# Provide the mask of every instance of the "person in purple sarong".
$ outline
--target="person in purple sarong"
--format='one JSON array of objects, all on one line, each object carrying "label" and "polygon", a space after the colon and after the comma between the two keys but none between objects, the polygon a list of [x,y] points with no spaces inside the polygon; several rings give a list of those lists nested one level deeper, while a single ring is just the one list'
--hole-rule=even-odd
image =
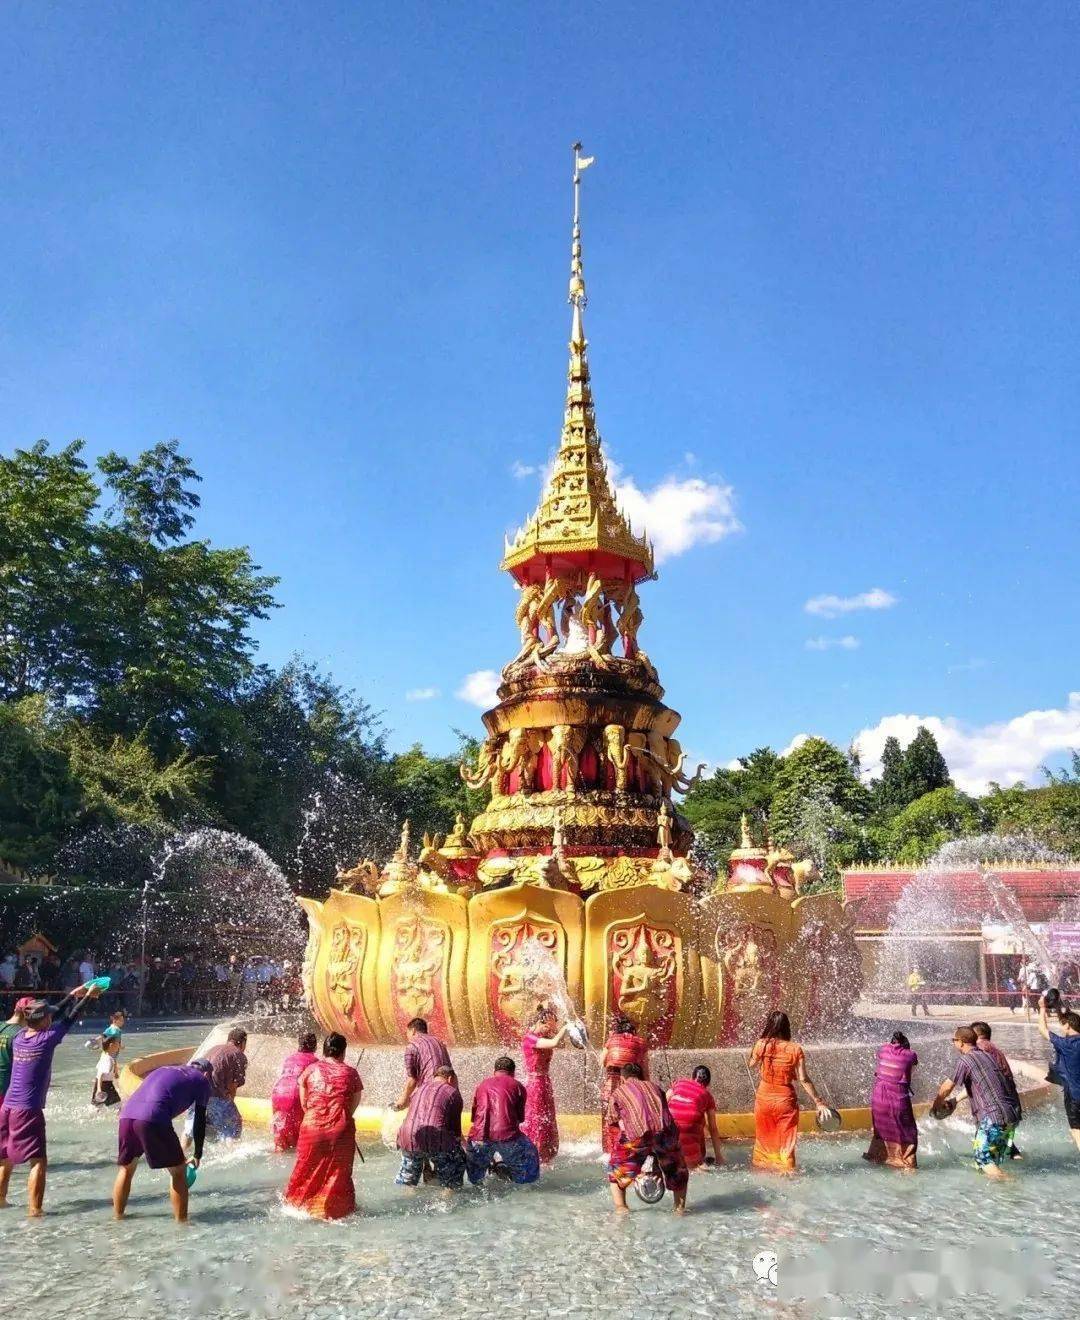
[{"label": "person in purple sarong", "polygon": [[870,1146],[862,1157],[870,1162],[907,1170],[917,1169],[918,1133],[912,1103],[911,1074],[919,1059],[905,1034],[898,1031],[878,1050],[871,1108],[873,1134]]}]

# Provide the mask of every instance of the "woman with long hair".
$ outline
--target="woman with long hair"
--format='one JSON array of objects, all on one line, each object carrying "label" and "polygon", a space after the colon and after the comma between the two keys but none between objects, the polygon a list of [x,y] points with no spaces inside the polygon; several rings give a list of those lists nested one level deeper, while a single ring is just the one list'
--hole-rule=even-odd
[{"label": "woman with long hair", "polygon": [[646,1041],[635,1033],[633,1021],[625,1016],[619,1016],[615,1022],[615,1029],[605,1043],[602,1059],[604,1078],[601,1088],[602,1145],[605,1152],[610,1153],[619,1134],[619,1126],[611,1113],[611,1100],[621,1080],[622,1068],[630,1062],[642,1067],[644,1079],[649,1080],[648,1057],[648,1047]]},{"label": "woman with long hair", "polygon": [[520,1130],[536,1145],[541,1163],[550,1164],[556,1157],[559,1147],[559,1137],[554,1091],[550,1075],[550,1068],[554,1049],[559,1045],[566,1031],[566,1023],[558,1027],[556,1013],[548,1004],[539,1006],[529,1031],[522,1038],[522,1049],[527,1072],[525,1117]]},{"label": "woman with long hair", "polygon": [[711,1092],[711,1071],[706,1065],[698,1065],[693,1069],[691,1077],[677,1079],[667,1092],[668,1105],[678,1130],[680,1144],[688,1169],[693,1170],[705,1163],[706,1124],[707,1125],[716,1165],[723,1164],[715,1100]]},{"label": "woman with long hair", "polygon": [[272,1121],[272,1136],[275,1150],[282,1152],[294,1149],[297,1143],[303,1112],[300,1101],[298,1084],[301,1074],[316,1061],[317,1038],[314,1032],[306,1031],[299,1036],[298,1049],[286,1056],[282,1063],[280,1074],[271,1089]]},{"label": "woman with long hair", "polygon": [[347,1040],[340,1033],[331,1033],[324,1039],[322,1059],[317,1059],[299,1077],[298,1088],[303,1115],[299,1133],[296,1161],[284,1194],[285,1202],[318,1218],[337,1219],[352,1213],[356,1206],[352,1169],[356,1151],[353,1112],[361,1097],[363,1086],[358,1072],[344,1061]]},{"label": "woman with long hair", "polygon": [[911,1074],[919,1059],[905,1034],[898,1031],[877,1052],[875,1077],[871,1100],[871,1112],[873,1135],[868,1149],[862,1157],[868,1161],[896,1168],[914,1170],[917,1166],[918,1131],[912,1106]]},{"label": "woman with long hair", "polygon": [[751,1165],[761,1169],[788,1172],[796,1168],[795,1154],[798,1136],[799,1108],[795,1087],[797,1081],[822,1117],[829,1109],[819,1097],[807,1073],[802,1047],[791,1040],[791,1029],[788,1014],[774,1009],[769,1014],[749,1057],[750,1066],[760,1069],[760,1077],[755,1096],[755,1138]]}]

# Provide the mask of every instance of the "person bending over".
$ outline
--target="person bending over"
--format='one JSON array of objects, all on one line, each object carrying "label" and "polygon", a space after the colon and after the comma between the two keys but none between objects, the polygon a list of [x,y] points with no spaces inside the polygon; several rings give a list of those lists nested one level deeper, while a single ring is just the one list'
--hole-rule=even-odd
[{"label": "person bending over", "polygon": [[537,1145],[520,1130],[526,1114],[527,1089],[515,1079],[515,1063],[506,1055],[495,1060],[493,1075],[482,1081],[475,1092],[471,1116],[472,1120],[466,1150],[469,1181],[475,1185],[481,1183],[489,1171],[518,1184],[532,1183],[538,1179],[540,1162]]},{"label": "person bending over", "polygon": [[994,1060],[987,1053],[976,1048],[977,1036],[970,1027],[958,1027],[952,1041],[960,1056],[953,1078],[942,1083],[933,1104],[938,1111],[957,1086],[965,1086],[976,1125],[973,1146],[977,1166],[988,1177],[994,1179],[1005,1178],[1001,1166],[1011,1150],[1016,1127],[1021,1116],[1014,1085],[1010,1090],[1007,1080]]},{"label": "person bending over", "polygon": [[619,1130],[609,1160],[609,1181],[616,1213],[628,1213],[626,1191],[641,1172],[646,1159],[651,1155],[674,1198],[674,1212],[681,1215],[685,1211],[688,1171],[680,1146],[679,1133],[662,1090],[655,1083],[645,1080],[642,1064],[628,1063],[622,1067],[621,1081],[611,1100],[611,1115]]},{"label": "person bending over", "polygon": [[401,1166],[395,1181],[400,1186],[417,1187],[429,1160],[441,1185],[447,1192],[461,1188],[466,1170],[466,1160],[461,1138],[462,1099],[453,1070],[448,1066],[439,1066],[429,1080],[421,1082],[412,1093],[407,1114],[398,1134],[397,1144],[402,1156]]},{"label": "person bending over", "polygon": [[119,1220],[124,1217],[137,1165],[144,1156],[150,1169],[166,1169],[170,1180],[170,1201],[176,1222],[187,1221],[189,1196],[184,1154],[172,1121],[190,1109],[193,1113],[193,1166],[197,1168],[202,1158],[206,1127],[207,1106],[211,1096],[211,1062],[201,1057],[188,1064],[155,1068],[121,1107],[118,1140],[118,1172],[113,1191],[114,1216]]}]

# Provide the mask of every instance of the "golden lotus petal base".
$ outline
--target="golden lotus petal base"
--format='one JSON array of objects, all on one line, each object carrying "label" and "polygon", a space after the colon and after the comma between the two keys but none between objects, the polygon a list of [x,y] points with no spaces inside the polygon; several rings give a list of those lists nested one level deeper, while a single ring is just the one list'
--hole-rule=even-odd
[{"label": "golden lotus petal base", "polygon": [[628,1016],[655,1047],[711,1048],[749,1043],[770,1008],[784,1006],[797,1030],[819,1030],[846,1016],[862,984],[852,921],[836,899],[824,894],[788,900],[764,886],[699,899],[661,883],[664,861],[625,857],[578,860],[635,877],[627,885],[602,884],[588,897],[543,883],[515,882],[469,897],[411,887],[380,900],[335,889],[325,903],[302,899],[311,926],[303,973],[309,1002],[324,1029],[342,1031],[353,1044],[400,1042],[411,1017],[425,1017],[431,1030],[456,1046],[510,1044],[520,1040],[538,1004],[529,952],[538,942],[564,976],[571,1001],[595,1041],[603,1038],[616,1014]]}]

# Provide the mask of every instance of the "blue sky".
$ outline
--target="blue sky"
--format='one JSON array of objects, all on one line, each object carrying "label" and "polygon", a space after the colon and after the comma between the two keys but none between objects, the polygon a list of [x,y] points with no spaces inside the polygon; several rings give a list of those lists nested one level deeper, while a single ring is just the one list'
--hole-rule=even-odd
[{"label": "blue sky", "polygon": [[[503,538],[536,504],[540,469],[558,441],[566,361],[569,143],[579,136],[598,161],[584,183],[588,327],[599,422],[611,457],[674,549],[644,593],[644,643],[659,667],[688,749],[715,762],[810,731],[872,750],[905,716],[933,717],[964,783],[1028,772],[1080,740],[1077,498],[1080,13],[1073,6],[500,4],[200,4],[5,4],[2,48],[0,414],[4,450],[44,437],[131,452],[175,435],[205,477],[200,532],[221,543],[245,543],[281,580],[281,610],[259,631],[265,660],[305,651],[383,710],[395,744],[449,750],[452,725],[477,731],[480,711],[456,695],[467,675],[500,667],[515,649],[512,588],[497,568]],[[805,608],[816,597],[862,601],[884,608]]]}]

